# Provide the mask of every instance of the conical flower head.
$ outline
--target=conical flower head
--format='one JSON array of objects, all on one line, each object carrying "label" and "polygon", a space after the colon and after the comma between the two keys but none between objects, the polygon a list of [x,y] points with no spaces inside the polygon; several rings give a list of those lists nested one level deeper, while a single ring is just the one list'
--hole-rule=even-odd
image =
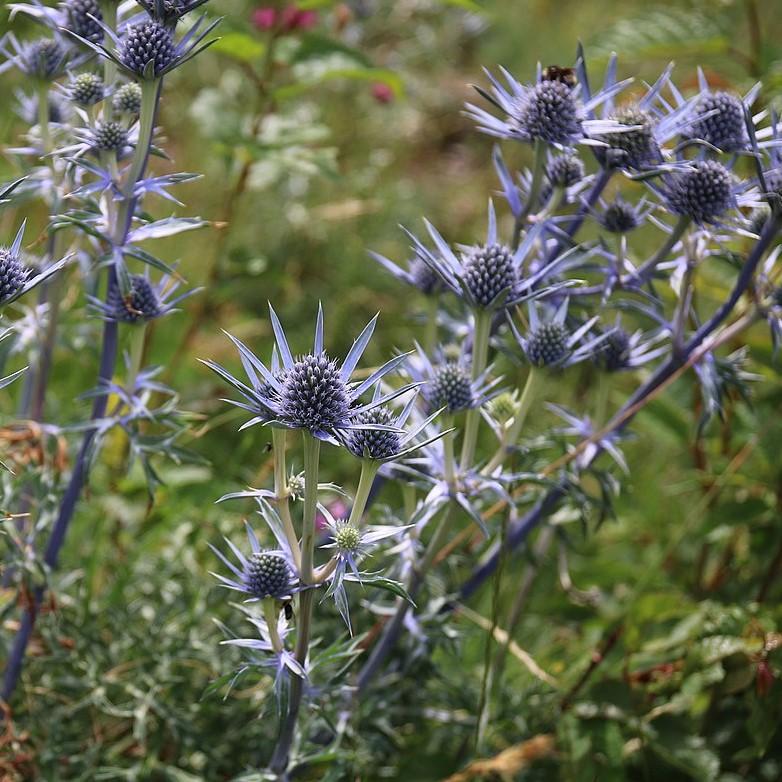
[{"label": "conical flower head", "polygon": [[333,532],[334,543],[339,550],[351,554],[356,554],[360,551],[361,545],[361,533],[358,528],[347,521],[336,521]]},{"label": "conical flower head", "polygon": [[68,0],[67,9],[68,29],[83,38],[94,43],[102,43],[104,36],[104,31],[100,23],[103,18],[98,0]]},{"label": "conical flower head", "polygon": [[529,334],[526,344],[526,352],[528,360],[535,366],[547,366],[554,365],[560,362],[567,356],[569,349],[568,341],[570,336],[566,327],[557,321],[543,322]]},{"label": "conical flower head", "polygon": [[435,271],[430,268],[417,254],[409,263],[409,272],[414,285],[423,293],[428,296],[443,290],[443,286],[442,281]]},{"label": "conical flower head", "polygon": [[94,129],[92,135],[92,145],[94,149],[102,151],[118,151],[124,148],[128,143],[128,132],[123,125],[115,121],[106,121],[98,124]]},{"label": "conical flower head", "polygon": [[699,223],[711,222],[730,209],[734,203],[731,174],[721,163],[711,160],[702,160],[693,163],[681,171],[672,175],[667,194],[668,204],[674,213],[688,217]]},{"label": "conical flower head", "polygon": [[[390,458],[399,453],[401,449],[399,433],[387,430],[371,429],[349,430],[345,439],[345,445],[354,455],[361,458],[380,459]],[[389,409],[381,406],[363,412],[353,418],[355,423],[361,424],[393,426],[395,422],[395,417]]]},{"label": "conical flower head", "polygon": [[584,177],[585,169],[582,161],[574,155],[559,155],[555,157],[546,165],[545,172],[546,179],[550,187],[569,187],[577,183]]},{"label": "conical flower head", "polygon": [[502,291],[510,289],[516,280],[516,275],[513,254],[507,247],[499,244],[491,244],[474,248],[465,259],[463,279],[466,286],[475,302],[479,305],[485,307],[490,305]]},{"label": "conical flower head", "polygon": [[462,366],[455,362],[448,362],[436,368],[435,374],[426,391],[426,397],[431,411],[446,407],[449,412],[455,412],[471,408],[474,400],[471,379],[469,374]]},{"label": "conical flower head", "polygon": [[619,196],[606,207],[600,217],[600,223],[606,230],[612,233],[623,234],[627,233],[637,228],[640,224],[641,220],[638,212],[634,206]]},{"label": "conical flower head", "polygon": [[609,167],[632,168],[637,169],[656,161],[659,156],[659,150],[654,137],[652,118],[648,113],[637,107],[626,107],[615,114],[610,119],[629,129],[597,135],[598,140],[608,145],[608,148],[597,147],[597,153],[602,162]]},{"label": "conical flower head", "polygon": [[84,73],[77,76],[70,84],[68,93],[71,101],[83,107],[93,106],[103,100],[105,92],[103,81],[99,75],[92,73]]},{"label": "conical flower head", "polygon": [[115,291],[111,298],[110,307],[112,316],[117,320],[129,323],[134,323],[140,320],[151,320],[161,315],[161,308],[158,295],[149,280],[142,275],[135,275],[131,277],[129,293],[123,297],[119,291]]},{"label": "conical flower head", "polygon": [[690,125],[688,136],[703,140],[725,152],[734,152],[744,148],[747,143],[747,136],[743,103],[739,98],[726,92],[708,92],[701,96],[696,105],[695,112],[699,118]]},{"label": "conical flower head", "polygon": [[119,57],[122,63],[130,70],[138,75],[146,78],[148,64],[151,68],[151,77],[157,76],[172,63],[176,56],[175,46],[172,32],[164,26],[154,21],[148,21],[129,28],[120,48]]},{"label": "conical flower head", "polygon": [[255,551],[248,557],[244,577],[248,592],[259,599],[268,597],[279,598],[289,595],[292,590],[292,575],[290,567],[286,559],[281,555],[269,552]]},{"label": "conical flower head", "polygon": [[20,257],[9,248],[0,248],[0,304],[14,296],[25,284],[30,276],[30,270],[25,266]]},{"label": "conical flower head", "polygon": [[539,140],[553,144],[568,144],[580,131],[581,126],[579,109],[572,88],[561,81],[543,80],[534,85],[519,101],[514,118],[523,136],[531,140]]},{"label": "conical flower head", "polygon": [[601,342],[596,349],[594,359],[598,366],[608,372],[615,372],[627,367],[631,349],[630,338],[625,330],[617,327],[612,329]]},{"label": "conical flower head", "polygon": [[64,74],[66,54],[64,47],[57,41],[53,39],[42,39],[26,44],[20,55],[20,68],[28,76],[46,81],[51,81]]},{"label": "conical flower head", "polygon": [[120,114],[124,113],[133,116],[139,115],[141,109],[142,93],[141,87],[135,83],[127,83],[119,88],[115,93],[113,99],[112,104],[115,111]]},{"label": "conical flower head", "polygon": [[349,406],[347,389],[336,361],[332,360],[324,351],[318,354],[310,354],[299,358],[287,372],[283,383],[280,402],[281,420],[295,428],[305,428],[311,431],[328,431],[341,425],[348,413]]}]

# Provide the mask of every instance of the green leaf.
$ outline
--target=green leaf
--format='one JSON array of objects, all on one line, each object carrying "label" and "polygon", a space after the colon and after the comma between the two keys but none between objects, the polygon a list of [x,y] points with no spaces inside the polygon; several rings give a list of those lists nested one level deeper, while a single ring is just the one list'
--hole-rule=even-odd
[{"label": "green leaf", "polygon": [[311,88],[329,80],[344,79],[383,83],[389,86],[397,97],[401,96],[404,91],[403,83],[398,74],[391,70],[378,68],[338,68],[327,71],[308,81],[280,88],[273,93],[278,100],[285,100],[297,97]]},{"label": "green leaf", "polygon": [[291,65],[314,59],[320,59],[331,54],[340,54],[348,57],[366,68],[372,68],[374,63],[361,51],[329,37],[313,33],[308,33],[301,36],[301,42],[291,59]]},{"label": "green leaf", "polygon": [[226,34],[213,44],[213,50],[241,62],[250,62],[260,59],[266,51],[266,45],[252,36],[246,33],[235,32]]},{"label": "green leaf", "polygon": [[397,596],[402,598],[415,607],[415,604],[404,586],[398,582],[379,575],[369,574],[361,574],[360,580],[355,574],[349,573],[344,576],[345,581],[357,582],[365,586],[372,586],[389,592]]}]

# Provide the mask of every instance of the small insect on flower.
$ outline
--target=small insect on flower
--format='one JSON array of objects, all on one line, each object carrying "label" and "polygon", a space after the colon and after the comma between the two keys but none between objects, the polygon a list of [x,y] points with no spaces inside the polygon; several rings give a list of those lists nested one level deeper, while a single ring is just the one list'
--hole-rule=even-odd
[{"label": "small insect on flower", "polygon": [[187,291],[172,299],[171,297],[179,287],[180,281],[164,274],[156,284],[145,274],[130,275],[128,292],[123,293],[117,286],[112,289],[106,303],[94,297],[89,297],[89,302],[105,319],[132,324],[149,321],[168,315],[175,311],[178,304],[187,297],[193,294],[194,290]]},{"label": "small insect on flower", "polygon": [[523,85],[504,69],[500,69],[505,81],[505,85],[487,71],[491,86],[490,91],[475,87],[480,95],[500,111],[502,116],[498,117],[471,103],[466,104],[468,116],[477,122],[479,130],[493,136],[530,142],[539,141],[562,148],[581,143],[595,144],[590,137],[596,132],[613,128],[616,123],[590,119],[597,107],[623,90],[631,80],[612,84],[592,96],[586,95],[586,89],[573,69],[551,66],[543,71],[539,70],[535,85]]},{"label": "small insect on flower", "polygon": [[590,338],[589,332],[598,319],[596,315],[573,331],[567,326],[568,299],[564,299],[556,310],[546,307],[542,315],[535,303],[529,304],[529,328],[526,336],[521,335],[510,317],[507,317],[513,334],[531,364],[538,367],[566,367],[592,357],[596,348],[607,338],[606,334]]},{"label": "small insect on flower", "polygon": [[143,7],[152,18],[168,27],[174,27],[182,17],[208,2],[208,0],[137,0],[139,4]]},{"label": "small insect on flower", "polygon": [[407,359],[407,354],[393,357],[360,383],[351,383],[351,377],[373,334],[378,316],[371,319],[354,343],[342,364],[328,355],[324,349],[323,310],[319,307],[312,352],[294,358],[277,315],[270,304],[269,311],[276,342],[276,351],[283,365],[281,374],[267,368],[242,342],[228,335],[239,351],[243,367],[252,386],[237,379],[219,365],[210,361],[202,361],[241,393],[247,402],[231,402],[253,413],[255,417],[242,428],[259,423],[267,423],[286,428],[308,430],[314,437],[337,444],[348,431],[367,429],[383,430],[389,428],[380,424],[363,422],[357,419],[363,414],[413,389],[415,384],[407,385],[362,404],[359,399],[383,378],[402,364]]}]

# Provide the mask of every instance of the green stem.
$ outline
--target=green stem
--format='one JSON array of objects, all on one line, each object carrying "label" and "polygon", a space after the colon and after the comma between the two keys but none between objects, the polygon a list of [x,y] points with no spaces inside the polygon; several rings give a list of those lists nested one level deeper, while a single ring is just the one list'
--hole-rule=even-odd
[{"label": "green stem", "polygon": [[356,527],[360,525],[372,486],[375,477],[380,463],[367,459],[362,459],[361,464],[361,471],[359,481],[354,498],[349,519],[349,524]]},{"label": "green stem", "polygon": [[263,608],[264,618],[266,621],[269,633],[270,641],[274,651],[278,653],[282,652],[284,647],[278,631],[277,623],[278,621],[279,611],[275,600],[271,598],[267,598],[263,600]]},{"label": "green stem", "polygon": [[519,404],[519,408],[511,423],[505,431],[500,445],[492,458],[482,470],[482,474],[487,475],[492,473],[497,467],[501,465],[506,457],[509,448],[513,447],[517,443],[527,415],[533,402],[538,373],[534,367],[530,367]]},{"label": "green stem", "polygon": [[[472,364],[472,380],[476,381],[484,371],[487,364],[492,317],[492,313],[484,309],[476,309],[474,313],[474,326]],[[466,471],[471,466],[475,451],[480,420],[480,409],[476,407],[467,412],[465,423],[465,428],[460,463],[461,470]]]},{"label": "green stem", "polygon": [[[104,24],[111,30],[116,30],[117,26],[117,4],[116,0],[107,0],[101,4],[101,10],[103,17]],[[103,75],[104,87],[107,91],[114,85],[117,75],[117,66],[115,62],[109,58],[104,58],[104,73]],[[113,101],[107,98],[103,103],[104,120],[113,120]]]},{"label": "green stem", "polygon": [[[455,476],[456,474],[455,465],[454,442],[455,432],[450,430],[443,438],[444,460],[444,470],[446,481],[452,489],[455,484]],[[453,428],[453,416],[450,412],[443,415],[443,427],[445,431]]]},{"label": "green stem", "polygon": [[290,496],[287,483],[286,454],[287,431],[285,429],[272,427],[272,438],[274,469],[274,480],[275,496],[278,512],[282,522],[285,535],[289,545],[296,567],[301,568],[301,552],[298,539],[293,522],[290,509]]},{"label": "green stem", "polygon": [[51,138],[49,131],[49,84],[41,81],[38,85],[37,97],[38,101],[37,112],[39,129],[41,137],[41,142],[43,154],[49,166],[53,171],[53,159],[48,155],[52,151]]},{"label": "green stem", "polygon": [[130,362],[126,384],[126,389],[129,394],[132,394],[139,373],[142,367],[143,358],[147,328],[147,323],[141,323],[136,325],[130,329],[130,341],[129,348]]},{"label": "green stem", "polygon": [[[296,659],[305,670],[309,649],[313,606],[315,589],[306,587],[315,583],[314,564],[315,523],[317,505],[320,449],[321,441],[304,430],[303,437],[305,487],[300,578],[305,588],[299,594],[299,604],[297,618],[297,637],[295,651]],[[303,692],[303,680],[297,676],[292,676],[287,713],[281,727],[280,734],[270,764],[272,770],[281,774],[287,769],[290,751],[295,735]]]}]

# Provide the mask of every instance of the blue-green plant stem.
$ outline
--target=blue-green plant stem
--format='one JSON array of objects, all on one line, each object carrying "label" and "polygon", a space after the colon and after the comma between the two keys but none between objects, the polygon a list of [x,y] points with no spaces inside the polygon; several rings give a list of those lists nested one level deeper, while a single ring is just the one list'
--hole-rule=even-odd
[{"label": "blue-green plant stem", "polygon": [[286,538],[290,547],[296,568],[301,568],[301,551],[298,538],[292,519],[290,507],[290,495],[288,487],[286,461],[287,430],[277,427],[272,427],[272,438],[274,469],[274,482],[275,496],[278,513],[281,519]]},{"label": "blue-green plant stem", "polygon": [[361,471],[359,481],[353,501],[349,518],[349,523],[357,527],[360,526],[375,477],[378,471],[379,463],[375,461],[367,459],[361,459]]},{"label": "blue-green plant stem", "polygon": [[[492,318],[491,312],[484,309],[475,309],[474,314],[474,329],[471,376],[474,383],[481,376],[487,365]],[[467,411],[465,421],[464,434],[460,462],[461,471],[466,471],[471,467],[475,452],[479,426],[481,418],[479,407],[475,407]]]},{"label": "blue-green plant stem", "polygon": [[[305,488],[301,546],[302,552],[300,579],[305,588],[300,592],[297,619],[297,633],[295,653],[297,661],[306,671],[306,662],[309,651],[314,593],[312,586],[315,580],[314,575],[315,522],[317,506],[320,450],[320,441],[305,431],[303,437]],[[283,776],[288,766],[291,748],[295,737],[297,724],[301,706],[304,682],[299,676],[292,676],[288,701],[288,707],[270,763],[270,770]]]}]

